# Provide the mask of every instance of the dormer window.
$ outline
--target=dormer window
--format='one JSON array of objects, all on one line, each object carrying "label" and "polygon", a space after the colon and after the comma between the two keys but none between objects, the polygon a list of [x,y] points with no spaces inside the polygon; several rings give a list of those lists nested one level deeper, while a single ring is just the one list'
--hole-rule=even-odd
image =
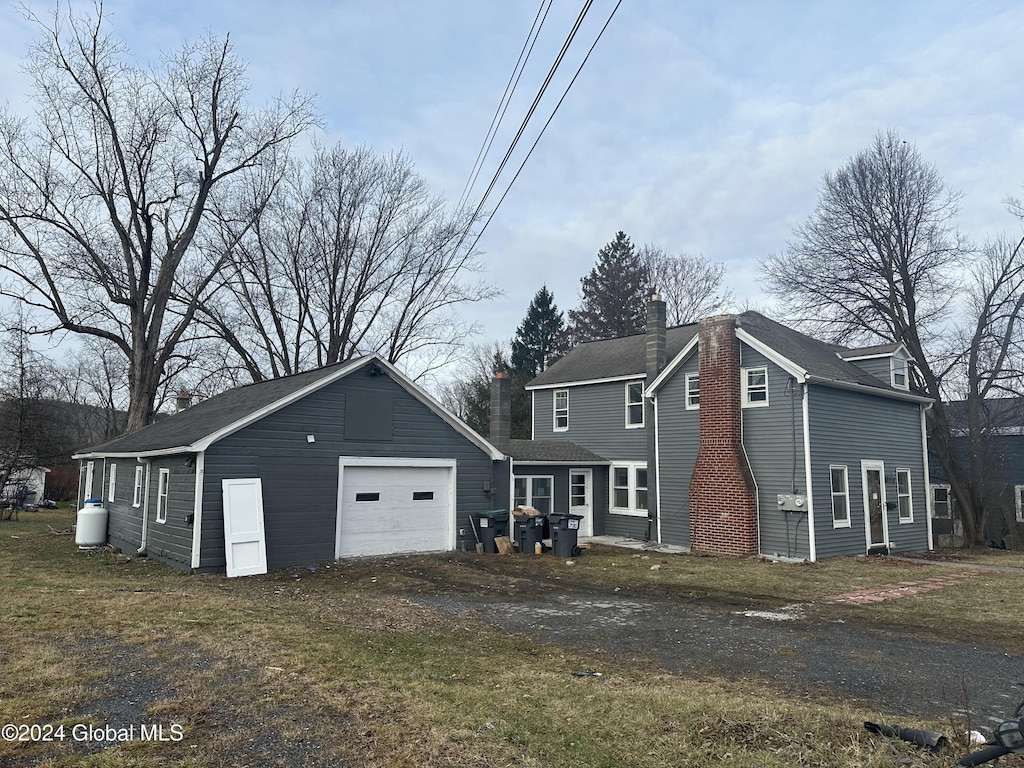
[{"label": "dormer window", "polygon": [[909,389],[908,363],[906,359],[895,356],[891,358],[890,368],[891,378],[891,385],[895,388],[905,390]]}]

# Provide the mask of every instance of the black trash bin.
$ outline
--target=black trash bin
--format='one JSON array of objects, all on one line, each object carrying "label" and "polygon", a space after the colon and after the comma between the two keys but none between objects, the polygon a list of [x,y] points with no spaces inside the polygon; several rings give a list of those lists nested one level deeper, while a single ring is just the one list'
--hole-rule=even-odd
[{"label": "black trash bin", "polygon": [[543,536],[545,517],[541,515],[514,514],[515,533],[518,553],[535,553],[537,543],[542,542]]},{"label": "black trash bin", "polygon": [[557,556],[572,557],[578,555],[578,535],[580,522],[584,516],[571,514],[553,513],[548,516],[550,526],[553,552]]},{"label": "black trash bin", "polygon": [[478,526],[484,553],[497,553],[498,551],[495,539],[500,536],[508,536],[508,528],[509,514],[507,510],[489,510],[480,513]]}]

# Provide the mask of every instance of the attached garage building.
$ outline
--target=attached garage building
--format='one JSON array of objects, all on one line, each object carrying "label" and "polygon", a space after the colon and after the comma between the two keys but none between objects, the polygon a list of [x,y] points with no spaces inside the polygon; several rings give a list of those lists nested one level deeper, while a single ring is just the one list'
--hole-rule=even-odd
[{"label": "attached garage building", "polygon": [[82,465],[81,499],[101,498],[108,510],[108,541],[126,552],[143,551],[156,560],[198,572],[222,572],[239,575],[354,556],[453,550],[473,546],[469,516],[507,503],[509,464],[504,455],[385,361],[373,356],[305,373],[237,388],[198,404],[140,430],[76,454]]}]

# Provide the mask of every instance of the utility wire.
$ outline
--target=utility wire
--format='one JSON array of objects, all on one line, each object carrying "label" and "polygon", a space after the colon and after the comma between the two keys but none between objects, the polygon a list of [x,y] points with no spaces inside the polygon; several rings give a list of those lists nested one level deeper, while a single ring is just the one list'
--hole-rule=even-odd
[{"label": "utility wire", "polygon": [[[480,230],[476,235],[470,247],[470,253],[474,249],[496,212],[516,181],[550,123],[573,85],[597,44],[603,35],[621,4],[622,0],[618,0],[601,29],[559,100],[526,155],[498,202],[489,214]],[[497,173],[491,186],[492,188],[497,178]],[[488,188],[488,193],[492,190]]]},{"label": "utility wire", "polygon": [[474,186],[502,122],[515,92],[554,0],[547,0],[547,8],[545,9],[545,0],[541,0],[539,8],[515,66],[503,93],[468,178],[457,207],[461,208],[468,198]]}]

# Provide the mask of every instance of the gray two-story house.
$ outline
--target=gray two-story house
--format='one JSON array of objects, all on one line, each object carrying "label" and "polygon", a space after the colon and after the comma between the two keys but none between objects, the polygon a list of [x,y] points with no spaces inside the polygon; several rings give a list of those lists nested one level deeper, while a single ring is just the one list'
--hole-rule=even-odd
[{"label": "gray two-story house", "polygon": [[[923,551],[931,548],[925,416],[930,400],[909,388],[909,354],[898,344],[859,349],[838,348],[809,337],[753,312],[704,318],[699,323],[665,329],[664,303],[655,297],[648,309],[648,333],[579,345],[527,385],[533,400],[533,439],[511,447],[516,502],[531,502],[539,491],[550,509],[580,509],[589,515],[582,531],[679,545],[695,551],[813,560],[823,557],[879,551]],[[551,441],[566,451],[586,451],[566,460],[532,465],[525,457]]]}]

